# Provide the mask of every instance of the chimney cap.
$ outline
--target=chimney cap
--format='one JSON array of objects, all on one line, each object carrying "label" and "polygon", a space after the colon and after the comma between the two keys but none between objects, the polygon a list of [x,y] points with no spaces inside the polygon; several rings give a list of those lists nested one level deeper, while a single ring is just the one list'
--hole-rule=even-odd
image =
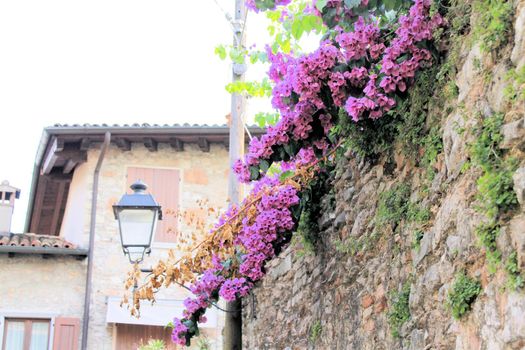
[{"label": "chimney cap", "polygon": [[6,192],[15,193],[16,198],[19,199],[21,190],[15,187],[11,186],[7,180],[3,180],[1,184],[0,185],[0,192]]}]

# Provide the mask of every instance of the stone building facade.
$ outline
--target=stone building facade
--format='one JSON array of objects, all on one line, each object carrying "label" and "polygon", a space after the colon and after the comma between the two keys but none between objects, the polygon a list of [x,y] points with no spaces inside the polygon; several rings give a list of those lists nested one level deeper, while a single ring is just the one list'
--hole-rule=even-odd
[{"label": "stone building facade", "polygon": [[[37,319],[50,319],[49,349],[55,348],[52,337],[65,337],[56,333],[56,319],[74,320],[67,337],[74,337],[75,349],[80,349],[83,324],[88,320],[87,349],[107,350],[128,348],[148,340],[136,338],[154,335],[169,338],[169,331],[162,328],[169,320],[182,312],[182,301],[188,293],[182,288],[171,288],[160,292],[157,296],[158,303],[151,307],[144,306],[141,318],[135,319],[119,306],[124,290],[124,281],[131,266],[122,251],[118,230],[112,207],[127,190],[137,174],[144,174],[157,183],[152,193],[157,199],[165,212],[176,209],[204,216],[197,202],[205,199],[212,208],[224,208],[227,204],[228,154],[228,128],[224,126],[114,126],[57,126],[46,129],[37,162],[27,229],[36,233],[44,233],[62,248],[49,246],[42,256],[42,247],[35,253],[17,250],[37,247],[16,247],[5,242],[3,249],[11,249],[9,254],[0,254],[0,320]],[[184,221],[171,214],[171,227],[159,227],[153,241],[151,255],[141,264],[147,268],[175,247],[179,233],[191,229]],[[211,349],[220,349],[223,316],[215,310],[210,310],[208,326],[203,328]],[[110,133],[111,141],[102,161],[98,179],[98,194],[96,201],[95,230],[91,231],[92,196],[95,170],[100,157],[102,141],[106,132]],[[84,315],[84,298],[86,291],[86,274],[89,256],[88,251],[90,234],[94,234],[93,267],[89,318]],[[80,250],[83,255],[68,255],[68,252]],[[7,337],[7,328],[2,323],[3,339]],[[11,234],[11,240],[20,243],[19,236]],[[163,174],[160,181],[157,173]]]}]

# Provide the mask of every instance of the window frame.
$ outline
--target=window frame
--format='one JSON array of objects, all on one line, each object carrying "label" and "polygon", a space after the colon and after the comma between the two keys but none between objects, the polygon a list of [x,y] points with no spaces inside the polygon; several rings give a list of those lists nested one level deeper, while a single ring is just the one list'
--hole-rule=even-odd
[{"label": "window frame", "polygon": [[18,319],[26,321],[28,320],[30,321],[45,320],[49,321],[49,331],[48,344],[47,348],[48,350],[52,349],[54,337],[54,329],[55,319],[58,314],[54,313],[44,313],[22,312],[4,312],[0,311],[0,350],[3,350],[4,346],[4,341],[6,325],[6,320],[13,319]]}]

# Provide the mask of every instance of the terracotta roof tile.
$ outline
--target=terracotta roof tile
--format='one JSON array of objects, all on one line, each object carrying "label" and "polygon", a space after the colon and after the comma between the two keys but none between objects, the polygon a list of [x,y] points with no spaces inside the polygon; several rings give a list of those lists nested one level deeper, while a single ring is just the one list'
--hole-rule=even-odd
[{"label": "terracotta roof tile", "polygon": [[50,247],[61,248],[74,249],[77,247],[75,245],[61,238],[56,236],[40,235],[32,233],[22,234],[16,234],[12,233],[8,236],[0,236],[0,246],[22,246],[45,247]]}]

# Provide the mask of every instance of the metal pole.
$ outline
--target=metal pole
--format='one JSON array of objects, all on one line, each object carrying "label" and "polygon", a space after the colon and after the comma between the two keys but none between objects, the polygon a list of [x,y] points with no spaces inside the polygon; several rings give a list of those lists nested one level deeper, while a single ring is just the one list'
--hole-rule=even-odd
[{"label": "metal pole", "polygon": [[[229,200],[232,205],[238,205],[242,199],[242,185],[238,183],[236,176],[231,169],[235,161],[241,157],[244,153],[244,123],[245,99],[242,95],[236,94],[232,94],[231,101],[231,120],[229,140],[229,158],[230,168],[228,190]],[[241,300],[237,299],[236,301],[227,303],[226,308],[225,324],[223,338],[223,350],[242,350],[242,307]],[[246,10],[244,0],[235,0],[234,31],[233,43],[235,47],[244,46],[245,41],[244,37]],[[244,80],[244,74],[246,70],[246,65],[233,64],[232,82]]]}]

